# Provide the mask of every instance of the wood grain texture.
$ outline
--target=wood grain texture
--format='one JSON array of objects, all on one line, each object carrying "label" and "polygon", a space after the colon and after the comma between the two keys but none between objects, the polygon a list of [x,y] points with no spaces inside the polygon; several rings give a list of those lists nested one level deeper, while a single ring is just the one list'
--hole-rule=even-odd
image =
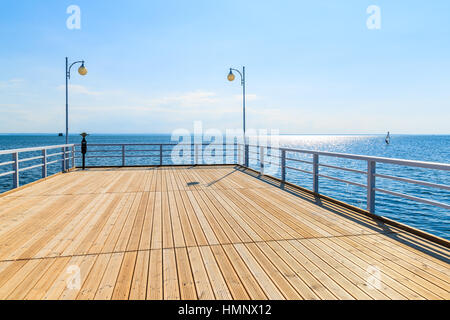
[{"label": "wood grain texture", "polygon": [[233,166],[213,166],[207,167],[109,168],[72,172],[55,176],[0,197],[0,299],[310,299],[450,299],[450,254],[449,249],[325,200],[320,201],[310,194],[297,190],[283,188]]}]

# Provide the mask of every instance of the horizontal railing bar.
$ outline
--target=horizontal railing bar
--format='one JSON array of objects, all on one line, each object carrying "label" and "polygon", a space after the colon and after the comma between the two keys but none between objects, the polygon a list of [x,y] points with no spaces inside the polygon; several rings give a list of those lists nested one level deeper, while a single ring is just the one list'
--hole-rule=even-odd
[{"label": "horizontal railing bar", "polygon": [[[374,161],[379,163],[383,163],[400,165],[418,167],[424,168],[450,171],[450,164],[442,163],[419,161],[413,160],[409,160],[393,158],[387,158],[371,156],[356,155],[352,154],[338,153],[329,152],[298,149],[284,148],[280,148],[272,147],[272,149],[284,150],[287,152],[293,152],[309,154],[314,154],[333,157],[349,159],[355,160]],[[257,146],[253,145],[248,145],[251,146]]]},{"label": "horizontal railing bar", "polygon": [[59,148],[64,148],[62,147],[69,148],[70,148],[75,145],[73,144],[65,144],[61,145],[57,145],[38,147],[25,148],[6,150],[0,150],[0,155],[16,153],[27,152],[37,151],[48,150]]},{"label": "horizontal railing bar", "polygon": [[[129,146],[161,146],[159,145],[167,146],[188,145],[186,146],[204,145],[202,146],[215,145],[224,145],[221,143],[209,143],[203,142],[205,143],[197,143],[199,144],[193,143],[142,143],[92,143],[88,143],[88,146],[124,146],[122,145]],[[81,144],[76,144],[73,146],[79,147],[80,145]],[[235,145],[233,144],[226,144],[230,146]]]},{"label": "horizontal railing bar", "polygon": [[18,160],[19,164],[21,162],[31,161],[32,160],[43,159],[43,156],[35,156],[37,157],[33,157],[24,159],[20,159]]},{"label": "horizontal railing bar", "polygon": [[0,173],[0,177],[8,175],[13,174],[16,172],[14,171],[7,171],[9,172]]},{"label": "horizontal railing bar", "polygon": [[[88,150],[87,153],[103,153],[101,152],[108,153],[121,153],[124,151],[117,149],[119,150]],[[159,148],[158,150],[125,150],[126,153],[139,152],[155,152],[160,153],[160,152]],[[165,150],[162,152],[168,152],[171,150]],[[76,151],[76,153],[80,153],[80,151]]]},{"label": "horizontal railing bar", "polygon": [[[133,152],[158,152],[159,154],[160,150],[159,149],[151,150],[132,150],[126,149],[125,151],[126,153]],[[162,150],[167,152],[171,150]]]},{"label": "horizontal railing bar", "polygon": [[301,169],[288,166],[285,167],[288,169],[294,170],[302,172],[309,174],[313,174],[314,173],[306,170]]},{"label": "horizontal railing bar", "polygon": [[277,162],[269,161],[263,161],[264,164],[272,164],[277,166],[281,166],[281,164]]},{"label": "horizontal railing bar", "polygon": [[40,167],[44,166],[44,164],[36,164],[38,165],[29,166],[31,167],[20,168],[19,171],[20,172],[29,170]]},{"label": "horizontal railing bar", "polygon": [[[122,151],[122,149],[118,149],[116,150],[87,150],[87,153],[99,153],[103,152],[108,153],[121,153]],[[77,150],[74,152],[79,153],[82,151]]]},{"label": "horizontal railing bar", "polygon": [[[122,158],[121,154],[120,156],[112,156],[114,155],[108,156],[103,156],[97,155],[99,156],[92,155],[94,156],[85,156],[85,158]],[[76,159],[80,159],[83,157],[76,157]]]},{"label": "horizontal railing bar", "polygon": [[55,156],[63,155],[64,153],[65,152],[61,152],[57,153],[47,154],[47,158]]},{"label": "horizontal railing bar", "polygon": [[405,178],[393,176],[386,175],[380,174],[375,174],[376,177],[399,181],[410,183],[417,184],[425,186],[443,189],[448,190],[450,190],[450,186],[439,184],[431,183],[423,181]]},{"label": "horizontal railing bar", "polygon": [[[158,155],[126,155],[126,158],[137,158],[141,157],[152,158],[160,158],[160,157],[159,153]],[[172,156],[164,155],[163,154],[163,158],[171,157]]]},{"label": "horizontal railing bar", "polygon": [[9,162],[0,163],[0,166],[9,165],[9,164],[13,164],[16,162],[12,161],[7,161]]},{"label": "horizontal railing bar", "polygon": [[440,207],[446,209],[450,209],[450,205],[445,204],[440,202],[425,199],[408,195],[392,191],[385,190],[385,189],[376,188],[373,190],[380,192],[404,198],[415,201]]},{"label": "horizontal railing bar", "polygon": [[61,160],[63,159],[58,159],[56,160],[52,160],[54,161],[47,162],[47,165],[59,162],[63,161]]},{"label": "horizontal railing bar", "polygon": [[341,167],[326,164],[322,164],[320,163],[317,165],[324,167],[332,168],[336,169],[341,170],[363,174],[367,175],[367,172],[359,170],[347,168]]},{"label": "horizontal railing bar", "polygon": [[363,188],[367,188],[367,186],[363,184],[358,183],[346,180],[334,177],[321,174],[318,174],[319,177],[322,177],[334,180],[345,183],[361,187]]},{"label": "horizontal railing bar", "polygon": [[303,163],[309,164],[313,164],[313,162],[311,161],[302,160],[300,159],[286,158],[286,160],[290,160]]}]

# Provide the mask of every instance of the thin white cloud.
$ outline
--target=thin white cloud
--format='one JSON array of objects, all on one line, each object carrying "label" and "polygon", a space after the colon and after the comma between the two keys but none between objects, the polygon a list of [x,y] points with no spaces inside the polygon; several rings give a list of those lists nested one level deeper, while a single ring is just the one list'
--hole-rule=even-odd
[{"label": "thin white cloud", "polygon": [[13,79],[2,81],[0,81],[0,88],[6,88],[10,89],[13,88],[18,87],[26,80],[18,78],[13,78]]},{"label": "thin white cloud", "polygon": [[176,95],[172,95],[159,98],[149,99],[146,104],[155,106],[172,104],[170,105],[177,105],[181,107],[188,107],[199,106],[218,103],[219,100],[215,92],[199,91],[195,91]]},{"label": "thin white cloud", "polygon": [[[71,94],[81,94],[93,96],[99,96],[104,94],[104,92],[97,91],[93,91],[82,85],[79,85],[69,84],[69,90]],[[65,90],[65,85],[61,85],[57,87],[60,90]]]},{"label": "thin white cloud", "polygon": [[[259,98],[256,94],[252,94],[246,93],[246,101],[254,101],[259,99]],[[235,95],[234,98],[236,100],[242,100],[242,94],[240,95]]]}]

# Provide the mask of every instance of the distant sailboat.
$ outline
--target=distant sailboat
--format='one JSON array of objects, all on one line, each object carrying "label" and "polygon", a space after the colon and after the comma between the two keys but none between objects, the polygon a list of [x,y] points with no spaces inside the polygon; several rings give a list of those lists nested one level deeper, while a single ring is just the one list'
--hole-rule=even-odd
[{"label": "distant sailboat", "polygon": [[385,140],[386,144],[389,145],[390,143],[390,133],[388,132],[386,137]]}]

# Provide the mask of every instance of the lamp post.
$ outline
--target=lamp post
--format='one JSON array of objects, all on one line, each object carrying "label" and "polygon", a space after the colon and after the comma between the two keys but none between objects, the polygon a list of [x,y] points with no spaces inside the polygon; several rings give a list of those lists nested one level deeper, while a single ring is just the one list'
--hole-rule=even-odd
[{"label": "lamp post", "polygon": [[84,65],[84,60],[74,62],[69,66],[68,58],[66,57],[66,107],[66,128],[65,143],[68,144],[68,82],[70,78],[70,71],[73,65],[80,63],[81,63],[81,65],[78,69],[78,73],[83,76],[87,75],[87,70]]},{"label": "lamp post", "polygon": [[235,71],[240,75],[241,79],[241,85],[243,89],[243,131],[244,145],[245,151],[244,149],[245,155],[245,163],[247,167],[248,165],[248,147],[246,141],[246,124],[245,103],[246,102],[245,95],[246,86],[245,75],[245,66],[242,67],[242,72],[237,69],[231,68],[227,77],[227,79],[231,82],[235,80],[235,76],[232,71]]},{"label": "lamp post", "polygon": [[236,69],[230,68],[230,71],[227,77],[227,78],[230,82],[235,80],[235,76],[233,73],[233,71],[235,71],[240,75],[241,79],[241,85],[243,88],[243,126],[244,140],[245,138],[246,125],[245,108],[245,91],[246,87],[245,78],[245,65],[242,70],[242,72]]}]

